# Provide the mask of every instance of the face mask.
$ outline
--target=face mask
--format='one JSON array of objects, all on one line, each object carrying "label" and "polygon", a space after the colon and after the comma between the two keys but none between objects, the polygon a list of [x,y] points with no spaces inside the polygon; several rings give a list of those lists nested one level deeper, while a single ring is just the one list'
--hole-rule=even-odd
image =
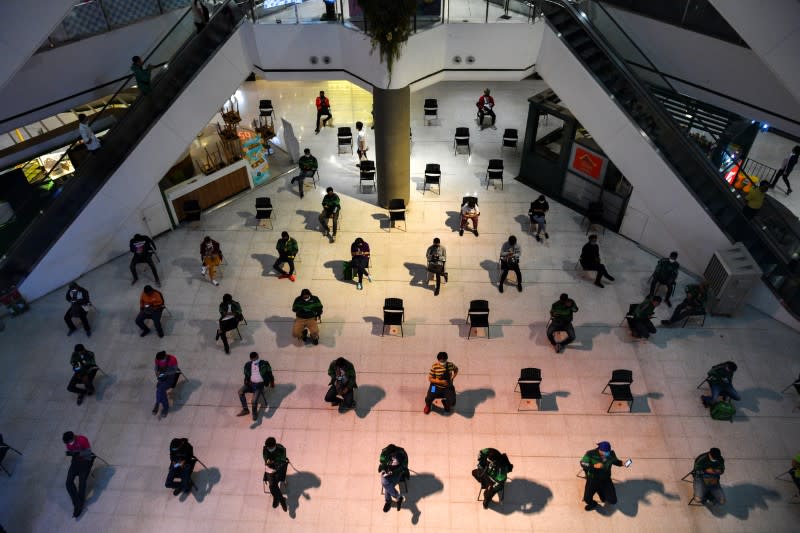
[{"label": "face mask", "polygon": [[276,448],[274,447],[270,449],[271,448],[266,449],[271,453],[274,452]]},{"label": "face mask", "polygon": [[674,263],[677,261],[673,258],[671,258],[668,260],[672,263]]}]

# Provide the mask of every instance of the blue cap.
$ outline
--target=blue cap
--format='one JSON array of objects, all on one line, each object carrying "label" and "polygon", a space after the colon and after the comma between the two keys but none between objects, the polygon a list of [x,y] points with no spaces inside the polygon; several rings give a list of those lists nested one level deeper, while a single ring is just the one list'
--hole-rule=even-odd
[{"label": "blue cap", "polygon": [[600,441],[602,442],[597,443],[598,447],[599,450],[605,453],[607,453],[611,451],[611,446],[609,442],[605,441]]}]

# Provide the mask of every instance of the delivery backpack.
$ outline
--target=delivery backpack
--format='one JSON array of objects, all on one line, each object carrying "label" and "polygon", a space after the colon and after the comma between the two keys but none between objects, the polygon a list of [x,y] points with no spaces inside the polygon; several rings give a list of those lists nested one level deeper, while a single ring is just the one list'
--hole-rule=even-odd
[{"label": "delivery backpack", "polygon": [[732,422],[736,411],[735,408],[730,400],[720,400],[711,406],[710,410],[711,418],[715,420],[727,420]]}]

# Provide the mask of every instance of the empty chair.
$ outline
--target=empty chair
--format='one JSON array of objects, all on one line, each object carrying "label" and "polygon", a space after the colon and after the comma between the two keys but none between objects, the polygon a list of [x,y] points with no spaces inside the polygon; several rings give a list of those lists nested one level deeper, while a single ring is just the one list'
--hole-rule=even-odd
[{"label": "empty chair", "polygon": [[348,147],[352,156],[353,152],[353,138],[352,131],[350,127],[339,127],[337,135],[337,145],[339,154],[343,153],[341,148],[345,147],[345,152]]},{"label": "empty chair", "polygon": [[518,406],[518,411],[523,410],[523,403],[530,403],[530,400],[535,400],[537,409],[540,409],[540,402],[542,397],[540,388],[541,380],[541,370],[537,368],[523,368],[520,373],[520,376],[517,382],[521,395],[520,402]]},{"label": "empty chair", "polygon": [[195,199],[191,199],[183,202],[182,207],[184,214],[184,220],[190,222],[199,222],[201,217],[201,207],[199,201]]},{"label": "empty chair", "polygon": [[269,229],[273,229],[272,218],[273,209],[270,197],[256,197],[256,218],[259,222],[256,229],[260,226],[265,227],[267,222],[269,222]]},{"label": "empty chair", "polygon": [[611,378],[602,391],[604,395],[609,388],[612,396],[612,401],[606,413],[610,411],[615,402],[627,402],[630,413],[632,410],[633,398],[630,386],[633,380],[632,371],[623,369],[612,370]]},{"label": "empty chair", "polygon": [[260,116],[264,116],[267,117],[272,116],[274,110],[272,104],[271,100],[266,99],[260,100],[259,105]]},{"label": "empty chair", "polygon": [[4,442],[2,434],[0,434],[0,467],[10,478],[11,474],[10,473],[2,463],[5,457],[10,450],[20,455],[23,455],[20,451],[10,446]]},{"label": "empty chair", "polygon": [[386,298],[383,310],[384,321],[381,336],[384,336],[385,330],[387,326],[399,326],[402,338],[404,336],[403,329],[404,313],[403,300],[399,298]]},{"label": "empty chair", "polygon": [[363,193],[363,187],[365,183],[375,189],[375,178],[376,170],[374,161],[368,160],[361,160],[360,165],[359,191]]},{"label": "empty chair", "polygon": [[454,155],[457,155],[459,147],[466,147],[468,155],[471,155],[471,150],[469,141],[470,137],[469,128],[467,127],[457,127],[454,138]]},{"label": "empty chair", "polygon": [[471,336],[472,328],[486,328],[487,338],[490,338],[489,313],[489,305],[487,300],[472,300],[468,311],[467,320],[469,326],[468,337],[468,341]]},{"label": "empty chair", "polygon": [[501,150],[506,147],[513,148],[518,151],[518,129],[505,129],[503,134],[502,141]]},{"label": "empty chair", "polygon": [[437,99],[425,99],[424,104],[424,120],[426,125],[430,122],[438,119],[438,103]]},{"label": "empty chair", "polygon": [[400,198],[390,200],[388,208],[389,216],[389,229],[396,226],[398,222],[403,222],[403,231],[407,231],[406,222],[406,208],[404,199]]},{"label": "empty chair", "polygon": [[441,189],[440,184],[441,174],[440,165],[435,163],[428,163],[425,168],[423,190],[423,196],[426,189],[436,184],[439,194],[441,193]]},{"label": "empty chair", "polygon": [[487,169],[486,180],[486,187],[488,191],[491,180],[499,180],[501,184],[501,189],[503,189],[503,160],[499,159],[490,159],[489,164]]}]

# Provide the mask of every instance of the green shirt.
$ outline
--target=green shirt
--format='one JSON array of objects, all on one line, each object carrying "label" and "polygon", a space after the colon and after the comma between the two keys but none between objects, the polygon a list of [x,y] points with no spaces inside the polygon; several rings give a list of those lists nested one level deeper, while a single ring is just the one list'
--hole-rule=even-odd
[{"label": "green shirt", "polygon": [[[580,463],[588,479],[611,479],[611,466],[622,466],[622,461],[617,458],[613,450],[606,454],[605,458],[602,457],[598,449],[593,449],[586,452],[580,461]],[[595,468],[595,464],[601,464],[602,468]]]},{"label": "green shirt", "polygon": [[294,301],[292,308],[292,310],[298,318],[305,318],[303,319],[313,318],[321,316],[323,310],[323,306],[318,297],[312,295],[308,301],[304,300],[302,296],[298,296]]},{"label": "green shirt", "polygon": [[698,284],[690,284],[685,287],[685,292],[688,298],[694,306],[699,307],[704,307],[706,300],[707,296],[707,292],[706,288]]},{"label": "green shirt", "polygon": [[578,311],[578,307],[573,300],[570,299],[565,302],[559,300],[552,304],[550,312],[551,318],[555,320],[572,322],[573,317],[573,313]]},{"label": "green shirt", "polygon": [[278,470],[286,465],[288,461],[285,447],[280,444],[276,444],[275,449],[271,453],[265,445],[262,450],[262,455],[266,466]]},{"label": "green shirt", "polygon": [[297,242],[294,238],[289,237],[287,240],[282,238],[277,241],[276,248],[279,254],[283,254],[290,258],[294,258],[299,250]]},{"label": "green shirt", "polygon": [[317,160],[314,156],[310,155],[304,155],[299,158],[299,167],[301,171],[306,172],[313,172],[317,170],[318,166]]},{"label": "green shirt", "polygon": [[322,206],[325,211],[330,213],[339,212],[341,205],[340,199],[338,195],[334,193],[335,194],[330,195],[326,194],[322,200]]},{"label": "green shirt", "polygon": [[676,261],[671,261],[667,258],[663,258],[658,261],[654,274],[654,279],[668,283],[672,283],[676,280],[679,270],[680,264]]},{"label": "green shirt", "polygon": [[509,471],[509,467],[506,456],[501,455],[500,460],[493,462],[488,462],[488,457],[489,453],[492,448],[486,448],[479,451],[478,464],[479,469],[485,469],[485,473],[496,483],[505,483]]},{"label": "green shirt", "polygon": [[[378,471],[381,473],[386,473],[388,478],[396,483],[405,477],[408,472],[408,458],[407,454],[403,448],[391,444],[382,450],[379,459],[379,466]],[[393,458],[397,458],[398,465],[391,465]]]}]

